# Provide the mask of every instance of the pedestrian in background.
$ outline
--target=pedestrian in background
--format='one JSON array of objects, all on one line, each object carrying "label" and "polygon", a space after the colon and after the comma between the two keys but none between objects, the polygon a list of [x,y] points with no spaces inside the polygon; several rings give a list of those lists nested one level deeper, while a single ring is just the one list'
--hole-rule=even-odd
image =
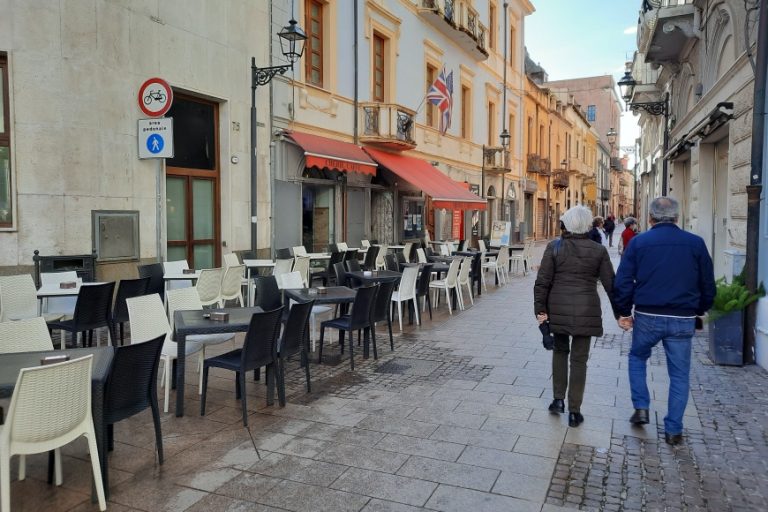
[{"label": "pedestrian in background", "polygon": [[[569,426],[578,427],[584,420],[581,410],[585,385],[591,337],[603,335],[602,310],[597,290],[598,278],[610,298],[613,286],[614,271],[606,248],[589,240],[588,235],[593,220],[591,211],[582,205],[568,209],[561,218],[562,236],[548,244],[543,255],[534,287],[534,311],[540,324],[548,321],[555,340],[552,358],[553,384],[553,400],[549,407],[550,413],[565,413],[566,390],[568,395]],[[569,373],[569,353],[570,357],[570,378]]]},{"label": "pedestrian in background", "polygon": [[612,247],[613,235],[616,226],[615,223],[615,219],[613,215],[609,214],[604,222],[604,229],[608,243],[609,247]]},{"label": "pedestrian in background", "polygon": [[637,228],[637,220],[633,217],[626,217],[623,222],[625,227],[621,234],[621,238],[619,248],[619,254],[621,255],[625,252],[628,245],[631,239],[635,236]]},{"label": "pedestrian in background", "polygon": [[595,216],[592,222],[592,228],[588,234],[588,238],[602,245],[603,237],[601,233],[601,229],[603,225],[603,218],[600,216]]},{"label": "pedestrian in background", "polygon": [[[626,248],[617,272],[613,295],[614,304],[619,316],[619,325],[626,330],[633,328],[632,343],[628,358],[628,368],[632,402],[635,410],[629,421],[636,425],[649,424],[650,396],[646,381],[646,364],[653,347],[661,341],[665,351],[669,376],[668,409],[664,419],[665,441],[672,445],[682,443],[683,417],[689,394],[689,378],[691,358],[691,339],[694,333],[696,316],[702,315],[712,306],[716,290],[712,262],[703,238],[682,230],[676,224],[679,217],[679,203],[671,197],[658,197],[652,202],[649,209],[650,230],[634,238]],[[630,315],[634,304],[634,318]]]}]

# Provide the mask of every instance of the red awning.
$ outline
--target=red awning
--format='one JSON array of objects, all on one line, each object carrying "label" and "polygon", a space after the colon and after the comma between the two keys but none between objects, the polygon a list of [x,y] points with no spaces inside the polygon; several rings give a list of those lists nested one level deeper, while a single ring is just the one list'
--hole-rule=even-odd
[{"label": "red awning", "polygon": [[377,165],[360,147],[353,144],[315,135],[299,132],[289,132],[285,134],[305,151],[306,167],[317,167],[321,169],[325,168],[345,172],[356,172],[375,176]]},{"label": "red awning", "polygon": [[453,180],[427,162],[421,159],[402,155],[389,153],[366,147],[365,151],[377,162],[431,197],[433,206],[437,208],[442,208],[456,210],[486,210],[486,200],[467,190],[466,185]]}]

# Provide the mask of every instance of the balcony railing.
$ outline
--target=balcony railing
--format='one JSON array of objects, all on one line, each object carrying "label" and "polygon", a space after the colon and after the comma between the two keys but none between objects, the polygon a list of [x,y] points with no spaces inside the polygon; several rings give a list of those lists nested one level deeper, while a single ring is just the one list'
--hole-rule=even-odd
[{"label": "balcony railing", "polygon": [[552,186],[555,188],[559,188],[564,189],[569,187],[569,181],[568,172],[562,169],[559,169],[553,173],[552,180]]},{"label": "balcony railing", "polygon": [[645,55],[645,62],[657,64],[674,63],[679,64],[682,53],[688,46],[689,39],[698,38],[698,14],[694,6],[694,0],[650,0],[647,7],[640,14],[637,40],[639,52]]},{"label": "balcony railing", "polygon": [[537,173],[537,174],[541,172],[541,159],[540,155],[536,154],[528,154],[527,159],[527,164],[526,171],[529,173]]},{"label": "balcony railing", "polygon": [[361,141],[399,150],[413,149],[417,145],[414,136],[414,124],[415,112],[400,105],[381,103],[361,103],[360,108],[363,130],[360,137]]},{"label": "balcony railing", "polygon": [[545,175],[550,175],[551,173],[551,162],[549,158],[541,158],[539,162],[540,174]]},{"label": "balcony railing", "polygon": [[506,173],[508,170],[505,165],[505,153],[503,147],[485,147],[484,149],[483,162],[485,171],[501,174]]},{"label": "balcony railing", "polygon": [[478,11],[470,4],[469,0],[420,0],[420,14],[442,32],[479,60],[485,60],[488,56],[486,41],[487,28],[480,21]]}]

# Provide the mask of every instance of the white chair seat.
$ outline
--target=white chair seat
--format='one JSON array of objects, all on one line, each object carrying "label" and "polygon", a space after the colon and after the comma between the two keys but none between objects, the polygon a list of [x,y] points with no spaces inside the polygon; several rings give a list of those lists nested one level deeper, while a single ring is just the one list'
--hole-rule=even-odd
[{"label": "white chair seat", "polygon": [[[166,340],[163,345],[161,355],[175,358],[178,353],[178,344],[173,341]],[[198,352],[204,348],[203,344],[188,341],[185,344],[185,355],[188,356]]]}]

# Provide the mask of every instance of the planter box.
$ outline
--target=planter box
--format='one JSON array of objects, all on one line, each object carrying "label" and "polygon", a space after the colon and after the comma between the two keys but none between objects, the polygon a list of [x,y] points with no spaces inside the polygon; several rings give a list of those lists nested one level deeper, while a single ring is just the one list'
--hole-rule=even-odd
[{"label": "planter box", "polygon": [[715,364],[728,365],[735,365],[739,366],[743,365],[743,311],[739,310],[728,314],[713,321],[709,324],[709,356]]}]

